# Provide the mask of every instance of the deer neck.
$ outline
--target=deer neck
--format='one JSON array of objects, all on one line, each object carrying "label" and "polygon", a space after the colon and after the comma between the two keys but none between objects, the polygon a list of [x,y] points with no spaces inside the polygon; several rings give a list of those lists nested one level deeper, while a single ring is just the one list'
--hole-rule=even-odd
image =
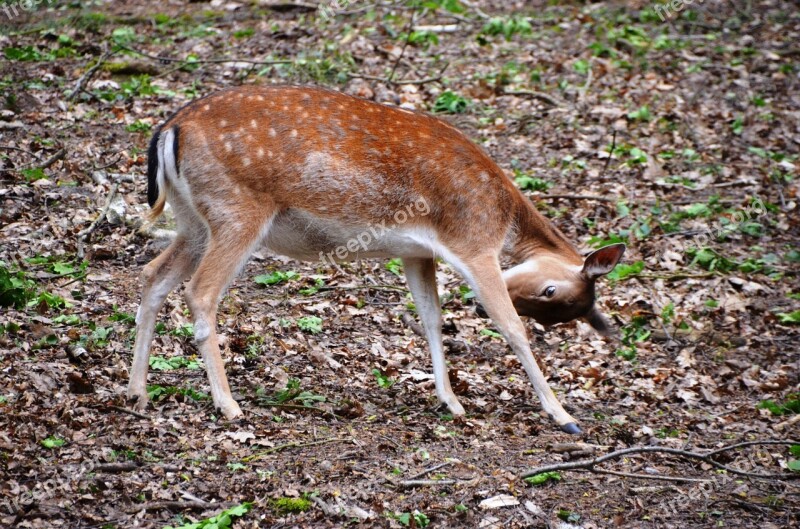
[{"label": "deer neck", "polygon": [[564,235],[561,231],[540,213],[536,209],[528,198],[519,193],[515,202],[515,223],[507,245],[507,252],[511,257],[515,265],[545,253],[557,256],[570,264],[580,265],[583,260],[575,247]]}]

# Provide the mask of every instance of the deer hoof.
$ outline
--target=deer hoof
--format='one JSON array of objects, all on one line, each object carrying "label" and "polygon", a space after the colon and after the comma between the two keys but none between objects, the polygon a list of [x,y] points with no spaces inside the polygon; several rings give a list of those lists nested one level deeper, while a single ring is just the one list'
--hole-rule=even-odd
[{"label": "deer hoof", "polygon": [[577,424],[578,423],[571,422],[560,426],[563,432],[574,435],[580,434],[583,432]]}]

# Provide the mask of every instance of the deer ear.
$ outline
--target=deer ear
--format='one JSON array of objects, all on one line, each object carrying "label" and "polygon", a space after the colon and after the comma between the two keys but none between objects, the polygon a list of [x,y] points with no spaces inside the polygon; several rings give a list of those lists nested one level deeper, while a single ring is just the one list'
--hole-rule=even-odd
[{"label": "deer ear", "polygon": [[582,272],[585,277],[590,280],[594,280],[611,272],[618,263],[622,257],[627,246],[623,243],[619,243],[603,247],[589,254],[585,260]]}]

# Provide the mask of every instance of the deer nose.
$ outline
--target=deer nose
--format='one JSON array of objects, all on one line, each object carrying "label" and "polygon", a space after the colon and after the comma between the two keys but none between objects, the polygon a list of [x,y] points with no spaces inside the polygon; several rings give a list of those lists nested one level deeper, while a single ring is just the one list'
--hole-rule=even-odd
[{"label": "deer nose", "polygon": [[488,318],[488,315],[482,305],[483,304],[477,303],[476,306],[475,310],[477,315],[482,318]]}]

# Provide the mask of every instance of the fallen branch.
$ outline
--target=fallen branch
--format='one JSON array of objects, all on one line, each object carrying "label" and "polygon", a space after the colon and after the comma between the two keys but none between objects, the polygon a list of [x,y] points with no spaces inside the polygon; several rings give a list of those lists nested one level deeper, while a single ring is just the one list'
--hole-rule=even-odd
[{"label": "fallen branch", "polygon": [[129,414],[138,418],[149,420],[152,418],[147,415],[139,412],[128,408],[117,406],[109,406],[110,409],[123,413]]},{"label": "fallen branch", "polygon": [[362,74],[358,74],[348,73],[348,76],[352,78],[357,78],[381,82],[386,84],[403,85],[419,85],[433,82],[437,82],[443,79],[441,75],[422,79],[402,80],[391,80],[387,78]]},{"label": "fallen branch", "polygon": [[522,96],[532,97],[555,107],[561,107],[566,105],[566,103],[550,95],[543,92],[527,90],[520,90],[510,91],[504,90],[501,95]]},{"label": "fallen branch", "polygon": [[107,214],[114,197],[119,187],[119,182],[116,182],[113,186],[108,196],[105,204],[97,218],[88,227],[77,234],[77,257],[82,260],[84,256],[84,240],[96,229],[100,222]]},{"label": "fallen branch", "polygon": [[240,58],[220,59],[204,59],[190,60],[159,56],[152,55],[127,46],[119,45],[118,48],[125,50],[149,59],[159,61],[159,62],[197,64],[243,63],[261,65],[288,64],[295,62],[290,59],[262,60],[244,59]]},{"label": "fallen branch", "polygon": [[554,464],[536,468],[524,472],[520,477],[525,478],[548,472],[571,470],[584,470],[597,473],[615,473],[622,476],[646,479],[654,479],[677,478],[682,481],[688,481],[695,478],[687,478],[642,474],[630,474],[594,468],[599,464],[607,461],[616,459],[629,454],[648,453],[658,453],[674,455],[686,459],[693,459],[710,464],[719,469],[724,470],[730,473],[757,479],[793,479],[800,478],[800,474],[784,473],[779,474],[769,473],[753,473],[729,467],[714,460],[714,456],[739,448],[758,445],[789,445],[800,444],[799,441],[763,440],[745,442],[732,445],[702,453],[666,447],[634,447],[615,451],[592,459]]},{"label": "fallen branch", "polygon": [[62,148],[57,151],[52,155],[48,158],[43,161],[37,162],[14,170],[20,171],[37,168],[46,169],[53,165],[57,161],[64,158],[66,154],[66,150]]},{"label": "fallen branch", "polygon": [[92,471],[110,473],[126,472],[139,469],[142,466],[136,462],[124,462],[120,463],[103,463],[94,465],[91,469]]},{"label": "fallen branch", "polygon": [[106,48],[103,54],[94,65],[89,68],[78,80],[75,85],[75,87],[66,97],[67,101],[71,101],[84,89],[84,85],[89,81],[102,66],[109,57],[114,54],[118,50],[109,50]]}]

